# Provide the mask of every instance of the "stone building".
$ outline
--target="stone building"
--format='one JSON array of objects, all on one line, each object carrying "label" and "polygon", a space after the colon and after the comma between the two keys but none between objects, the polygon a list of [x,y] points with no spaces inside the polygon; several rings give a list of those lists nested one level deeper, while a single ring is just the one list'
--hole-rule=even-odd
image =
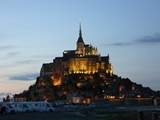
[{"label": "stone building", "polygon": [[41,71],[41,76],[50,75],[52,80],[53,80],[53,85],[55,86],[62,85],[64,82],[64,77],[70,74],[94,74],[98,72],[101,73],[105,73],[109,75],[107,76],[112,76],[113,72],[112,71],[112,66],[110,62],[109,61],[109,55],[107,56],[101,56],[98,52],[97,48],[89,44],[85,44],[85,43],[82,36],[81,26],[80,25],[79,36],[76,45],[76,49],[74,50],[65,50],[62,57],[56,57],[53,61],[53,63],[45,64],[43,64]]},{"label": "stone building", "polygon": [[51,63],[47,63],[43,64],[40,72],[40,76],[38,76],[36,81],[34,85],[30,86],[28,90],[14,96],[16,101],[21,101],[25,100],[30,101],[59,101],[67,103],[76,103],[74,104],[80,103],[87,104],[98,101],[105,100],[113,101],[117,101],[117,97],[120,102],[122,100],[128,98],[134,98],[135,100],[147,97],[150,98],[155,95],[155,91],[154,91],[147,87],[144,87],[133,82],[127,78],[122,78],[114,74],[113,73],[112,66],[109,59],[109,55],[105,56],[100,55],[97,48],[91,45],[84,42],[82,35],[81,27],[80,27],[78,40],[77,41],[75,50],[65,50],[62,57],[55,57]]}]

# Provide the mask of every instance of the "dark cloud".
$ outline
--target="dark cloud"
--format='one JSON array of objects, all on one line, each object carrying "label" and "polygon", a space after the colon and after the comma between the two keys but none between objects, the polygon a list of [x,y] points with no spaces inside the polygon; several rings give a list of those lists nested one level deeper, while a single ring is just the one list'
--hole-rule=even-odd
[{"label": "dark cloud", "polygon": [[155,34],[151,36],[145,36],[142,38],[128,42],[117,42],[109,44],[106,45],[115,46],[122,46],[137,45],[147,44],[151,45],[156,44],[160,44],[160,34]]},{"label": "dark cloud", "polygon": [[145,43],[150,44],[155,44],[160,43],[160,34],[156,34],[152,36],[146,36],[140,39],[135,40],[136,43],[143,44],[147,44]]},{"label": "dark cloud", "polygon": [[20,80],[24,81],[35,80],[36,78],[37,76],[38,78],[39,73],[28,73],[26,74],[20,74],[9,77],[10,80]]}]

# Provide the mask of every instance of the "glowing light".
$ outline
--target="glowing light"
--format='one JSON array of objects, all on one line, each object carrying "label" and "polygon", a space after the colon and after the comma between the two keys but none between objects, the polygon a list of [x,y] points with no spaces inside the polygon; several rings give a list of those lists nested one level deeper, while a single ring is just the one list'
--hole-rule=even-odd
[{"label": "glowing light", "polygon": [[77,83],[77,87],[81,87],[81,83]]},{"label": "glowing light", "polygon": [[80,103],[81,102],[81,98],[79,97],[73,97],[72,100],[73,103]]},{"label": "glowing light", "polygon": [[106,99],[115,99],[115,96],[108,95],[103,97]]},{"label": "glowing light", "polygon": [[85,104],[90,104],[91,102],[91,98],[86,98],[84,99],[83,99],[82,103]]},{"label": "glowing light", "polygon": [[141,95],[137,95],[137,98],[141,98]]},{"label": "glowing light", "polygon": [[53,82],[53,86],[58,86],[62,84],[62,82],[61,75],[58,73],[54,73],[54,74],[51,78]]},{"label": "glowing light", "polygon": [[54,79],[53,81],[53,85],[56,86],[62,85],[61,84],[61,80],[57,79]]}]

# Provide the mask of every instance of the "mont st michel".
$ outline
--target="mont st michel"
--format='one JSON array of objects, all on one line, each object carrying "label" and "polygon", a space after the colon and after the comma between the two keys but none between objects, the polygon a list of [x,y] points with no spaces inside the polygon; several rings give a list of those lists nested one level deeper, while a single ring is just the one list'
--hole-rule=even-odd
[{"label": "mont st michel", "polygon": [[63,50],[63,57],[55,57],[52,62],[43,64],[40,71],[40,75],[37,78],[36,82],[26,90],[19,94],[14,95],[14,100],[18,102],[27,101],[46,101],[65,104],[83,104],[85,105],[102,102],[107,102],[113,104],[131,104],[135,103],[140,104],[151,104],[154,98],[159,96],[159,94],[148,87],[144,87],[141,85],[133,82],[128,78],[123,78],[115,74],[111,64],[109,55],[103,56],[98,52],[98,48],[95,47],[90,44],[86,44],[82,34],[81,24],[79,30],[79,34],[78,39],[74,42],[76,42],[76,46],[75,50]]},{"label": "mont st michel", "polygon": [[[90,119],[108,119],[115,120],[119,119],[123,120],[127,120],[128,118],[132,118],[131,120],[149,120],[151,119],[158,120],[159,114],[160,95],[159,91],[155,91],[148,87],[143,87],[143,85],[138,84],[132,81],[128,78],[123,78],[115,74],[112,65],[109,54],[105,56],[101,55],[96,47],[90,44],[86,44],[83,38],[81,24],[79,27],[79,35],[76,41],[76,48],[73,50],[63,50],[63,56],[59,57],[55,57],[52,62],[48,63],[44,63],[41,68],[40,73],[36,80],[34,84],[32,85],[26,90],[18,94],[15,94],[13,97],[7,96],[0,105],[0,112],[2,115],[9,114],[9,115],[1,117],[5,120],[8,120],[8,118],[15,120],[20,119],[28,119],[28,118],[32,120],[34,118],[40,120],[44,118],[50,120],[53,118],[60,119],[76,119],[80,120],[85,118]],[[15,113],[15,115],[11,115]]]},{"label": "mont st michel", "polygon": [[0,91],[0,120],[91,120],[160,120],[160,53],[160,15],[158,11],[160,11],[160,1],[138,0],[131,1],[95,0],[63,0],[65,1],[55,0],[0,0]]}]

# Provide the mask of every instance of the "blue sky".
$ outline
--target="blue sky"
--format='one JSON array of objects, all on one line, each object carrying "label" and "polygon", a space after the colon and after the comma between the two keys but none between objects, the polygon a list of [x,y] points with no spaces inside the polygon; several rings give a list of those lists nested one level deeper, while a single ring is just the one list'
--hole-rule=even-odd
[{"label": "blue sky", "polygon": [[57,0],[0,0],[0,56],[1,60],[0,65],[0,93],[11,92],[13,93],[22,91],[35,82],[36,77],[39,73],[42,63],[48,62],[52,62],[54,57],[62,55],[63,50],[74,49],[77,38],[78,38],[79,24],[81,21],[84,41],[92,44],[96,46],[101,54],[104,55],[110,54],[114,72],[115,73],[123,77],[128,77],[133,81],[150,87],[155,90],[159,90],[160,88],[160,46],[160,0],[135,0],[133,1],[127,0]]}]

